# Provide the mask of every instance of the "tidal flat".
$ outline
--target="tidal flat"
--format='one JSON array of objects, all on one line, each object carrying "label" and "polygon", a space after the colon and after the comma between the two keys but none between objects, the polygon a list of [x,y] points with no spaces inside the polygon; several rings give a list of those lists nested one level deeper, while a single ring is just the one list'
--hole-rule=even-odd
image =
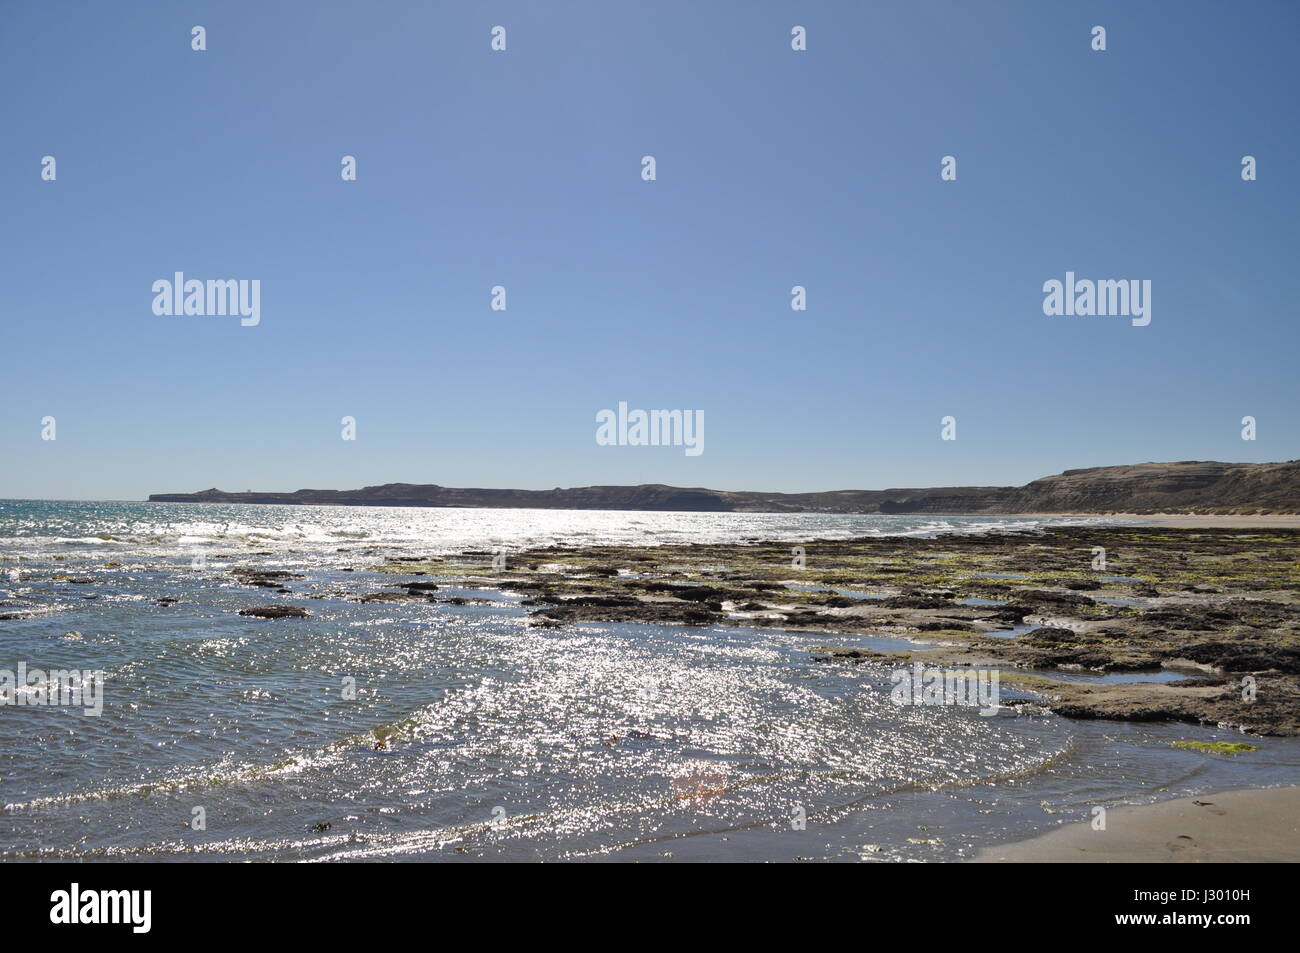
[{"label": "tidal flat", "polygon": [[[1164,526],[1062,526],[1043,531],[830,540],[644,546],[556,546],[528,549],[495,560],[488,551],[390,561],[374,567],[391,574],[444,577],[459,586],[510,590],[522,594],[534,626],[613,622],[756,626],[825,634],[825,643],[811,650],[828,665],[911,665],[1000,669],[1003,684],[1052,712],[1075,719],[1195,723],[1263,735],[1300,734],[1300,530],[1289,528],[1183,528]],[[435,599],[417,585],[393,592]]]}]

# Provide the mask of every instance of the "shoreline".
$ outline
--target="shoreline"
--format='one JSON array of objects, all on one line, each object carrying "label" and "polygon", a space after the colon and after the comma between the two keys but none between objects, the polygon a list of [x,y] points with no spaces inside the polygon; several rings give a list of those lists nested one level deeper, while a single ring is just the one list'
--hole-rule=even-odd
[{"label": "shoreline", "polygon": [[1165,801],[1148,805],[1121,807],[1106,812],[1106,830],[1093,830],[1091,821],[1073,822],[1032,838],[981,849],[970,863],[1275,863],[1300,861],[1300,787],[1242,789]]}]

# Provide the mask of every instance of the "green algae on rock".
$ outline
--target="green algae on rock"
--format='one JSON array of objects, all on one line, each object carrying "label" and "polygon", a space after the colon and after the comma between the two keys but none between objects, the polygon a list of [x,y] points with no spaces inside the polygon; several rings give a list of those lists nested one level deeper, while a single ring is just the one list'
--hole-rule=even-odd
[{"label": "green algae on rock", "polygon": [[1242,753],[1260,750],[1258,746],[1242,742],[1224,742],[1176,741],[1171,742],[1171,746],[1178,748],[1201,751],[1206,753],[1227,754],[1234,755]]}]

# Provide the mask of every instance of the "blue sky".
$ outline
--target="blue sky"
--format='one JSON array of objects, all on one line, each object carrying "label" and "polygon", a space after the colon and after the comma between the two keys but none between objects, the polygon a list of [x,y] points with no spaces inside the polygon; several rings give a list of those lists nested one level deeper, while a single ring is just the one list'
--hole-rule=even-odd
[{"label": "blue sky", "polygon": [[[732,489],[801,490],[1021,482],[1068,468],[1163,459],[1282,460],[1300,456],[1300,376],[1296,372],[1300,188],[1295,3],[925,3],[921,2],[45,3],[10,1],[0,28],[0,341],[0,497],[136,499],[160,490],[342,488],[389,482],[536,488],[653,482]],[[238,318],[154,316],[152,282],[178,271],[190,277],[260,279],[262,323],[241,328]],[[618,405],[705,411],[705,453],[687,457],[680,448],[597,446],[595,413]],[[1152,319],[1044,316],[1042,284],[1070,270],[1082,277],[1151,279]],[[358,181],[341,181],[341,156],[357,156]],[[808,51],[790,50],[792,25],[808,28]],[[940,181],[941,156],[957,157],[957,181]],[[1257,157],[1258,181],[1241,181],[1241,156]],[[490,311],[490,288],[507,287],[508,310]],[[939,440],[942,416],[957,417],[957,441]],[[808,311],[790,310],[794,284],[808,288]],[[1107,27],[1107,51],[1090,50],[1090,28]],[[507,27],[507,51],[488,49],[495,24]],[[657,157],[657,181],[641,180],[641,156]],[[357,418],[357,441],[339,439],[343,415]],[[1258,418],[1258,440],[1239,438],[1244,415]],[[190,50],[193,25],[207,28],[207,51]],[[57,181],[41,181],[42,156],[57,158]],[[44,416],[57,418],[57,440],[40,439]]]}]

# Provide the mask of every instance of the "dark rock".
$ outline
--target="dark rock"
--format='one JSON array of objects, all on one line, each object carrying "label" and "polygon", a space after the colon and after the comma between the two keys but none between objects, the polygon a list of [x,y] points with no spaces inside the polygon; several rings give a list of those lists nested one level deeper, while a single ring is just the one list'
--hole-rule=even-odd
[{"label": "dark rock", "polygon": [[538,618],[558,622],[631,621],[704,625],[717,620],[716,613],[696,604],[676,602],[647,602],[633,601],[629,604],[585,604],[572,600],[566,600],[563,604],[542,609],[535,614]]},{"label": "dark rock", "polygon": [[910,609],[935,609],[952,608],[951,600],[932,595],[897,595],[878,600],[872,600],[873,604],[885,608]]},{"label": "dark rock", "polygon": [[1300,674],[1300,647],[1292,646],[1260,645],[1240,642],[1207,641],[1164,650],[1160,654],[1167,658],[1182,658],[1213,666],[1227,672],[1257,672],[1274,670],[1289,675]]},{"label": "dark rock", "polygon": [[1021,636],[1021,641],[1051,644],[1077,644],[1083,642],[1096,642],[1096,638],[1087,638],[1067,628],[1055,627],[1039,627]]},{"label": "dark rock", "polygon": [[822,650],[823,654],[813,654],[812,659],[817,662],[840,661],[847,661],[857,664],[867,660],[882,657],[880,653],[869,650],[842,648],[827,648]]},{"label": "dark rock", "polygon": [[280,580],[303,578],[301,574],[280,570],[261,569],[254,567],[237,567],[230,570],[230,574],[240,578],[248,577],[250,578]]},{"label": "dark rock", "polygon": [[1018,601],[1038,606],[1071,607],[1095,605],[1095,601],[1089,597],[1072,593],[1065,593],[1043,590],[1018,590],[1013,594]]},{"label": "dark rock", "polygon": [[403,602],[411,600],[424,598],[422,594],[408,591],[381,591],[361,596],[358,601],[365,603],[374,603]]},{"label": "dark rock", "polygon": [[293,618],[304,618],[308,616],[307,610],[303,608],[294,606],[265,606],[239,610],[238,615],[268,619]]}]

